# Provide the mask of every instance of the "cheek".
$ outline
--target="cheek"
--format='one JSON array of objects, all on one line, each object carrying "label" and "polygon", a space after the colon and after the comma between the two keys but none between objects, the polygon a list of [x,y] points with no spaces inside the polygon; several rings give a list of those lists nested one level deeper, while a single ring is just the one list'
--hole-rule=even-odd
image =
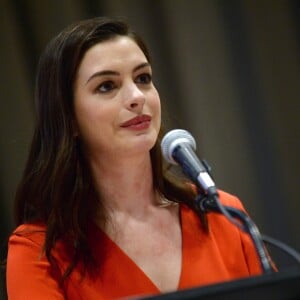
[{"label": "cheek", "polygon": [[161,105],[160,98],[157,92],[156,94],[153,98],[151,102],[151,107],[156,116],[159,120],[160,122],[161,114]]},{"label": "cheek", "polygon": [[81,103],[75,103],[75,114],[77,125],[78,128],[80,133],[83,134],[91,125],[92,122],[93,124],[93,119],[95,119],[95,110],[88,106],[89,105],[84,105]]},{"label": "cheek", "polygon": [[75,114],[78,124],[83,126],[84,127],[88,125],[95,122],[103,119],[103,117],[107,116],[108,113],[109,115],[109,105],[105,105],[102,101],[95,96],[94,95],[90,95],[87,93],[81,93],[83,94],[79,94],[77,99],[75,99],[74,106]]},{"label": "cheek", "polygon": [[78,121],[79,128],[82,132],[91,131],[91,132],[95,131],[104,126],[105,126],[105,124],[109,122],[110,118],[110,112],[106,110],[103,110],[102,107],[91,107],[93,108],[86,109],[86,108],[81,110],[77,115],[77,123]]},{"label": "cheek", "polygon": [[83,108],[77,115],[77,125],[79,138],[82,142],[85,148],[91,153],[95,151],[99,152],[106,144],[106,140],[111,140],[113,127],[113,121],[111,117],[110,112],[105,109],[97,106],[89,109]]},{"label": "cheek", "polygon": [[83,97],[80,99],[76,99],[74,105],[74,109],[77,127],[80,134],[84,136],[85,134],[89,129],[92,125],[94,121],[95,118],[96,120],[96,111],[90,101],[85,101],[81,100],[87,98]]}]

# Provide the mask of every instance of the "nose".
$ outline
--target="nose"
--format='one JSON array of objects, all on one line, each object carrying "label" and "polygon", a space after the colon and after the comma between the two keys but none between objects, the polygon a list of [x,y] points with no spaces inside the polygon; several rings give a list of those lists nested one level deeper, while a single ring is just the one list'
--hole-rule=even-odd
[{"label": "nose", "polygon": [[145,96],[142,90],[133,82],[130,82],[132,83],[126,85],[124,93],[125,104],[127,109],[137,111],[141,111],[145,102]]}]

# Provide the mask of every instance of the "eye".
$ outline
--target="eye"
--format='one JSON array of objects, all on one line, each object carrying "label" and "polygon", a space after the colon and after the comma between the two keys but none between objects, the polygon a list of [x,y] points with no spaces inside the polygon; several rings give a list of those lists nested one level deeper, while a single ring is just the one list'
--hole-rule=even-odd
[{"label": "eye", "polygon": [[95,91],[95,92],[102,93],[107,93],[113,90],[116,86],[114,82],[112,81],[107,81],[103,82],[99,85],[97,87]]},{"label": "eye", "polygon": [[136,83],[141,84],[148,84],[152,82],[152,78],[151,74],[147,73],[143,73],[143,74],[138,75],[135,81]]}]

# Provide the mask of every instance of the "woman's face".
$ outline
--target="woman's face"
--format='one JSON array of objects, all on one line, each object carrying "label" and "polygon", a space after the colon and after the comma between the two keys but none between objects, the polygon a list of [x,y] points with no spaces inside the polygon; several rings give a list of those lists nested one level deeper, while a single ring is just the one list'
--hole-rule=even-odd
[{"label": "woman's face", "polygon": [[127,155],[133,155],[150,150],[154,145],[158,135],[161,120],[160,101],[158,93],[152,82],[152,72],[151,67],[142,51],[134,41],[127,37],[122,36],[96,44],[86,52],[79,66],[74,89],[74,106],[76,122],[76,131],[89,154],[96,155],[100,154],[113,157]]}]

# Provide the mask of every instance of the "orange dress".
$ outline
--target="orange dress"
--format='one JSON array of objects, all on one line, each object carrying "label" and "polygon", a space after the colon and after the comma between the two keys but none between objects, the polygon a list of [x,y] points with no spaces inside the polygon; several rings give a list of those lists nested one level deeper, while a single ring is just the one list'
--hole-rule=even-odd
[{"label": "orange dress", "polygon": [[[76,267],[65,283],[64,288],[60,287],[58,273],[52,269],[45,256],[41,254],[45,236],[45,226],[28,224],[19,226],[10,238],[7,265],[7,290],[10,300],[28,299],[32,300],[49,299],[57,300],[62,299],[83,300],[119,299],[124,297],[153,295],[161,293],[155,285],[139,267],[101,230],[92,223],[89,229],[89,239],[93,248],[93,254],[99,253],[100,272],[91,278],[87,273],[83,278],[79,271],[80,266]],[[209,234],[203,232],[199,219],[195,213],[185,206],[181,204],[180,209],[182,236],[182,259],[181,274],[178,286],[178,290],[202,286],[259,274],[261,270],[257,255],[251,241],[248,236],[240,231],[221,215],[213,213],[208,214],[209,228]],[[53,252],[62,270],[66,267],[68,259],[66,251],[63,245],[58,243]],[[223,204],[243,209],[239,200],[235,197],[220,191],[220,199]]]}]

